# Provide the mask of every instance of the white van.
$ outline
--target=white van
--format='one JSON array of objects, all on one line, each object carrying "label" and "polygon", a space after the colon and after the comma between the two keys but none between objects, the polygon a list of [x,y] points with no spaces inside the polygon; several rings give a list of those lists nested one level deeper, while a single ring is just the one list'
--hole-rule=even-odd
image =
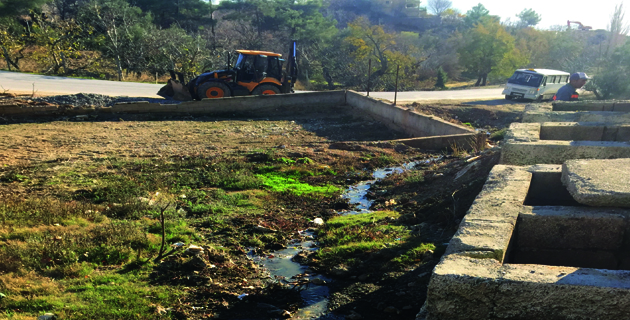
[{"label": "white van", "polygon": [[518,69],[508,80],[507,84],[503,92],[505,99],[510,100],[520,98],[529,99],[539,101],[552,99],[556,92],[569,81],[570,73],[562,71],[546,69]]}]

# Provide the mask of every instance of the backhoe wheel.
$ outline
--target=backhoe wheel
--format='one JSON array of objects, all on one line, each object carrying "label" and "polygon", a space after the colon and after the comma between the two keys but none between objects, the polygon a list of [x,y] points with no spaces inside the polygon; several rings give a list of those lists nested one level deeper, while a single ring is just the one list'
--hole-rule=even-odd
[{"label": "backhoe wheel", "polygon": [[252,92],[253,95],[271,95],[278,94],[280,93],[280,89],[276,86],[268,84],[262,84],[254,89]]},{"label": "backhoe wheel", "polygon": [[209,81],[211,82],[206,82],[200,85],[197,90],[197,94],[200,99],[208,98],[212,99],[213,98],[220,98],[232,96],[229,87],[225,84],[221,82]]}]

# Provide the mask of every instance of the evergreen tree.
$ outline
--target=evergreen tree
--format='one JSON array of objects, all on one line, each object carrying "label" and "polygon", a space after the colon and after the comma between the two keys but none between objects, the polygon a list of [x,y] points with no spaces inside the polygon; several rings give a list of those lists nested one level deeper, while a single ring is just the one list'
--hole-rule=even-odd
[{"label": "evergreen tree", "polygon": [[446,89],[446,83],[448,80],[448,76],[441,66],[440,66],[437,71],[437,79],[435,85],[436,88],[441,89]]},{"label": "evergreen tree", "polygon": [[167,28],[175,24],[179,26],[187,31],[192,32],[197,31],[205,26],[213,26],[214,22],[211,16],[213,9],[211,2],[200,0],[127,0],[131,6],[139,7],[144,12],[151,12],[154,18],[154,23],[162,28]]}]

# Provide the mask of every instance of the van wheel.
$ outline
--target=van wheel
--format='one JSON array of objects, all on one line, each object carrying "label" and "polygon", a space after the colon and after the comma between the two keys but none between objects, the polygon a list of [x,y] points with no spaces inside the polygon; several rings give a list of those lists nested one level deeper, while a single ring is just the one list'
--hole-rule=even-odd
[{"label": "van wheel", "polygon": [[539,96],[534,100],[537,102],[542,102],[544,97],[545,96],[541,95]]},{"label": "van wheel", "polygon": [[514,97],[511,95],[505,95],[505,100],[513,100]]}]

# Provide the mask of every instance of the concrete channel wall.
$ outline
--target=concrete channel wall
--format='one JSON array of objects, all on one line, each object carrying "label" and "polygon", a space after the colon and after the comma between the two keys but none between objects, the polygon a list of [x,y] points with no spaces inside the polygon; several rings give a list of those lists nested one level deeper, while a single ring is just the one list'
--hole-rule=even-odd
[{"label": "concrete channel wall", "polygon": [[433,116],[421,114],[403,107],[394,105],[369,97],[363,95],[353,91],[348,91],[346,97],[346,103],[352,107],[367,113],[394,128],[404,131],[417,137],[454,135],[461,134],[469,134],[473,131],[463,126],[454,124]]},{"label": "concrete channel wall", "polygon": [[630,101],[596,101],[527,106],[521,123],[512,123],[502,146],[501,163],[493,168],[484,186],[460,224],[439,264],[435,268],[428,287],[427,299],[416,319],[429,320],[475,320],[498,319],[540,320],[555,319],[595,319],[608,320],[627,319],[630,312],[630,188],[627,182],[630,175]]},{"label": "concrete channel wall", "polygon": [[630,157],[630,127],[627,125],[591,123],[512,123],[507,134],[501,155],[501,164],[523,165],[544,164],[561,164],[570,159],[605,159],[626,158]]},{"label": "concrete channel wall", "polygon": [[346,94],[344,90],[337,91],[317,92],[294,94],[286,94],[255,96],[232,97],[215,99],[205,99],[201,101],[193,101],[176,104],[140,103],[117,104],[112,107],[112,112],[119,113],[183,113],[216,115],[240,113],[248,113],[265,112],[271,110],[285,108],[315,108],[325,106],[342,106],[346,104]]},{"label": "concrete channel wall", "polygon": [[561,101],[553,102],[552,105],[553,106],[552,111],[597,111],[620,112],[630,112],[630,100],[603,100],[599,101],[575,101],[571,102]]},{"label": "concrete channel wall", "polygon": [[451,123],[430,115],[425,115],[385,102],[367,97],[352,91],[339,90],[333,91],[257,96],[232,97],[197,101],[184,102],[177,104],[166,104],[143,102],[120,103],[110,107],[97,108],[89,107],[82,107],[72,108],[60,106],[30,106],[26,107],[16,106],[0,106],[0,115],[9,116],[81,115],[104,113],[172,113],[199,114],[217,116],[245,115],[252,116],[267,116],[276,111],[312,111],[322,107],[352,108],[356,117],[369,117],[381,122],[393,130],[404,132],[415,139],[392,140],[417,148],[436,150],[443,150],[451,148],[458,148],[468,150],[478,148],[479,140],[470,128]]},{"label": "concrete channel wall", "polygon": [[[525,205],[532,189],[545,188],[547,184],[545,180],[555,176],[560,184],[561,165],[512,166],[498,165],[491,172],[485,185],[461,223],[458,231],[451,240],[444,256],[434,270],[428,289],[427,299],[419,318],[438,320],[526,319],[531,320],[566,319],[602,319],[609,320],[626,319],[630,311],[630,272],[626,271],[628,267],[629,224],[630,210],[613,208],[551,206],[551,204]],[[536,183],[532,177],[541,173],[547,177]],[[546,188],[547,193],[555,191]]]},{"label": "concrete channel wall", "polygon": [[[563,122],[592,122],[612,124],[621,123],[630,123],[630,112],[614,111],[588,111],[586,112],[582,110],[578,111],[553,111],[555,105],[559,109],[579,109],[573,106],[574,102],[556,102],[553,104],[532,104],[526,105],[522,119],[523,123]],[[595,105],[593,109],[600,109],[601,105]],[[607,103],[610,105],[615,103]],[[583,102],[581,106],[585,105]]]}]

